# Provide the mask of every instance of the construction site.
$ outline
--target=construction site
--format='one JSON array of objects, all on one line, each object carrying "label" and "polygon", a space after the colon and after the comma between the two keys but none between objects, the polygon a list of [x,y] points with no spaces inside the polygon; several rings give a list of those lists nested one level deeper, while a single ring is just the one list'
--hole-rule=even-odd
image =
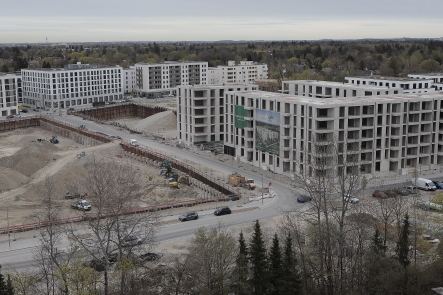
[{"label": "construction site", "polygon": [[[239,197],[223,175],[219,175],[214,171],[201,171],[202,167],[195,167],[178,159],[165,157],[124,142],[119,138],[112,138],[106,135],[89,132],[86,124],[78,126],[65,126],[54,118],[39,115],[41,117],[25,118],[15,121],[3,122],[0,132],[0,186],[3,213],[0,221],[0,228],[24,225],[33,223],[33,215],[43,208],[43,202],[48,181],[55,184],[52,192],[61,216],[71,218],[83,214],[70,208],[70,203],[81,198],[87,199],[88,192],[79,190],[79,185],[87,175],[86,166],[93,158],[104,159],[131,166],[144,176],[139,188],[145,193],[131,206],[135,208],[146,208],[163,204],[175,204],[183,202],[192,202],[188,205],[194,205],[198,202],[210,202],[212,197],[217,201],[231,200],[238,201]],[[153,139],[174,141],[176,129],[176,117],[173,111],[164,108],[138,107],[133,104],[124,106],[108,107],[100,109],[94,109],[75,114],[65,114],[69,116],[75,115],[98,121],[120,130],[130,130]],[[174,210],[170,210],[169,214],[177,214]],[[173,209],[174,206],[166,206]]]}]

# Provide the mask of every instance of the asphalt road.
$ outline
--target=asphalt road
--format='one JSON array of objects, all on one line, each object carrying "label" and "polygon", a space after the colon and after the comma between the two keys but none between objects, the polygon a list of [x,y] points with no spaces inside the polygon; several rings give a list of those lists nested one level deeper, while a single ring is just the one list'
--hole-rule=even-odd
[{"label": "asphalt road", "polygon": [[[160,232],[157,237],[158,242],[191,235],[199,228],[204,226],[209,227],[217,226],[221,225],[227,227],[269,218],[281,215],[283,210],[287,209],[294,204],[294,194],[289,187],[277,181],[264,177],[262,182],[266,184],[272,181],[272,188],[276,194],[276,198],[272,201],[267,200],[260,209],[246,212],[218,217],[208,215],[191,222],[186,222],[173,224],[161,227]],[[103,133],[112,136],[118,136],[127,141],[131,139],[137,139],[139,143],[143,146],[154,149],[168,155],[187,160],[223,173],[227,175],[235,171],[248,178],[254,179],[258,182],[261,182],[261,176],[229,165],[210,158],[202,157],[191,152],[149,140],[134,134],[129,134],[109,128],[105,125],[96,124],[95,122],[84,120],[82,118],[53,115],[54,118],[75,125],[85,125],[90,130]],[[35,250],[38,243],[38,238],[34,238],[23,241],[20,241],[20,246],[14,246],[14,248],[9,248],[5,245],[0,246],[0,263],[4,265],[8,264],[13,266],[18,270],[23,270],[27,268],[31,268],[34,261],[32,251]],[[66,248],[68,244],[67,240],[60,248]],[[309,205],[305,204],[298,204],[301,208]],[[261,205],[260,202],[256,205]]]}]

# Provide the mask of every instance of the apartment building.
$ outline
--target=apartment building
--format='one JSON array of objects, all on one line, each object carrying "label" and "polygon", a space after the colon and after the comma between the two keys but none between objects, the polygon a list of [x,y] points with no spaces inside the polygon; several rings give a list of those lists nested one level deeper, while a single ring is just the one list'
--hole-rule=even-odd
[{"label": "apartment building", "polygon": [[228,65],[226,66],[221,65],[214,68],[214,67],[209,68],[209,84],[221,84],[244,83],[248,83],[250,84],[255,82],[255,80],[268,79],[268,68],[267,64],[262,64],[251,61],[242,61],[238,64],[235,63],[235,61],[228,61]]},{"label": "apartment building", "polygon": [[369,85],[391,87],[400,87],[403,89],[403,93],[427,93],[434,92],[436,89],[432,87],[433,83],[432,79],[424,79],[417,82],[417,79],[407,78],[387,77],[373,76],[367,77],[345,77],[348,83],[358,85]]},{"label": "apartment building", "polygon": [[135,88],[135,80],[136,82],[135,75],[135,66],[131,66],[131,67],[122,69],[122,84],[123,82],[122,88],[125,94],[131,94],[134,92]]},{"label": "apartment building", "polygon": [[93,65],[77,63],[68,65],[63,69],[59,68],[53,69],[22,69],[22,77],[23,99],[24,103],[38,108],[49,109],[63,109],[78,106],[89,106],[96,102],[104,102],[116,100],[123,98],[122,80],[122,68],[119,66],[107,66]]},{"label": "apartment building", "polygon": [[432,87],[433,87],[438,91],[443,91],[443,73],[432,73],[430,74],[408,74],[408,78],[409,77],[413,79],[430,80],[434,81],[433,82],[431,86]]},{"label": "apartment building", "polygon": [[412,173],[415,168],[421,171],[443,171],[443,93],[395,94],[354,97],[312,97],[260,91],[232,85],[220,86],[208,86],[179,87],[177,119],[179,128],[179,139],[190,144],[202,142],[223,141],[225,153],[236,157],[241,161],[260,167],[266,167],[274,172],[287,174],[300,173],[307,175],[334,175],[344,170],[349,173],[363,173],[380,176],[404,175]]},{"label": "apartment building", "polygon": [[[443,169],[443,93],[424,94],[394,95],[371,97],[349,98],[312,98],[273,93],[252,91],[240,92],[226,92],[226,124],[225,145],[233,149],[237,157],[258,167],[265,166],[278,173],[304,173],[311,176],[318,174],[334,175],[337,169],[345,169],[350,173],[358,171],[373,175],[399,175],[411,173],[415,169],[422,171]],[[334,158],[334,146],[336,151],[340,156]]]},{"label": "apartment building", "polygon": [[19,110],[18,108],[20,100],[21,76],[14,74],[0,73],[0,114],[3,118],[9,115],[13,115],[18,114]]},{"label": "apartment building", "polygon": [[349,97],[355,97],[374,96],[383,95],[402,94],[404,90],[400,87],[379,86],[363,84],[348,84],[335,82],[312,80],[294,80],[292,81],[282,81],[282,93],[293,95],[306,96],[304,97],[326,98]]},{"label": "apartment building", "polygon": [[177,114],[178,140],[188,144],[193,144],[209,142],[224,141],[224,137],[226,125],[225,124],[227,109],[226,111],[225,94],[229,91],[248,91],[257,90],[257,86],[249,84],[232,84],[223,86],[221,85],[216,86],[202,85],[186,85],[178,86],[177,95]]},{"label": "apartment building", "polygon": [[135,86],[135,91],[138,95],[152,97],[171,93],[175,93],[177,87],[181,85],[203,85],[208,84],[207,76],[208,72],[208,62],[184,61],[169,61],[162,63],[141,63],[135,64],[136,73],[135,74],[136,81]]}]

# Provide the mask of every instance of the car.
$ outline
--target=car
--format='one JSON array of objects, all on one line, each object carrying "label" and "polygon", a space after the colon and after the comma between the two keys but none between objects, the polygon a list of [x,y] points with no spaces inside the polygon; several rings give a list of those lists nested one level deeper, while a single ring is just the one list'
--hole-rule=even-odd
[{"label": "car", "polygon": [[92,208],[90,204],[85,200],[78,200],[80,201],[75,201],[70,204],[71,208],[87,211],[90,211]]},{"label": "car", "polygon": [[357,198],[349,194],[346,194],[344,197],[344,201],[352,204],[356,204],[360,202],[361,201]]},{"label": "car", "polygon": [[179,218],[178,218],[181,222],[190,220],[194,220],[198,219],[198,215],[197,212],[193,211],[189,212],[187,212],[179,216]]},{"label": "car", "polygon": [[40,110],[41,109],[34,108],[33,111],[39,112]]},{"label": "car", "polygon": [[9,115],[5,118],[9,119],[14,118],[14,115]]},{"label": "car", "polygon": [[373,197],[382,198],[380,199],[388,198],[388,195],[383,191],[379,190],[375,190],[372,194]]},{"label": "car", "polygon": [[401,188],[395,189],[396,194],[402,196],[406,196],[412,193],[411,192],[411,191],[406,188],[407,187],[403,187]]},{"label": "car", "polygon": [[231,214],[232,213],[230,208],[228,206],[218,207],[214,212],[214,215],[218,216],[227,214]]},{"label": "car", "polygon": [[19,111],[22,111],[20,112],[26,113],[29,111],[27,109],[23,109]]},{"label": "car", "polygon": [[384,193],[389,197],[394,197],[398,196],[398,194],[396,190],[384,190]]},{"label": "car", "polygon": [[15,117],[21,117],[21,115],[20,114],[16,114]]},{"label": "car", "polygon": [[128,247],[142,244],[142,239],[138,237],[134,236],[128,236],[121,242],[121,246],[124,247]]},{"label": "car", "polygon": [[312,197],[305,195],[301,195],[297,198],[297,202],[302,203],[304,203],[312,200]]},{"label": "car", "polygon": [[145,253],[140,255],[140,260],[141,262],[150,261],[154,261],[159,260],[162,256],[158,254],[154,253]]},{"label": "car", "polygon": [[443,182],[437,181],[433,181],[433,182],[435,185],[437,189],[443,189]]}]

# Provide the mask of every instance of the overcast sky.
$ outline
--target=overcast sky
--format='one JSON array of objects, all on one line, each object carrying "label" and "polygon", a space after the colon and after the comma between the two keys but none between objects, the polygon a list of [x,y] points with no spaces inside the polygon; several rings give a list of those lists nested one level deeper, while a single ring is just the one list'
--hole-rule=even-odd
[{"label": "overcast sky", "polygon": [[229,40],[295,40],[389,38],[409,37],[414,38],[436,38],[443,37],[443,0],[369,0],[365,1],[353,0],[228,0],[219,1],[205,0],[71,0],[21,0],[4,2],[0,11],[0,43],[26,43],[45,42],[47,37],[49,42],[150,41],[206,41]]}]

